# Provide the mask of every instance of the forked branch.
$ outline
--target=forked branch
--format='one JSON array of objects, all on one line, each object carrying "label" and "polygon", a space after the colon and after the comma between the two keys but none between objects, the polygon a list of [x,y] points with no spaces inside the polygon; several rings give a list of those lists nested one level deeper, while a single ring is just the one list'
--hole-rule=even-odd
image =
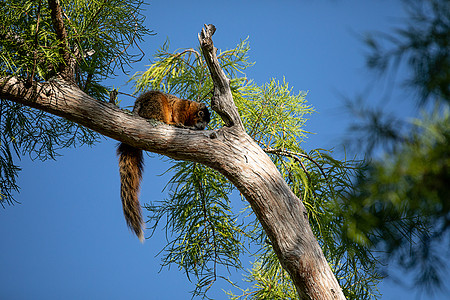
[{"label": "forked branch", "polygon": [[[211,156],[218,158],[219,166],[217,170],[223,174],[235,185],[248,201],[269,239],[273,249],[284,269],[289,273],[301,300],[329,300],[346,299],[313,233],[309,224],[307,211],[302,202],[292,191],[283,178],[277,168],[268,156],[261,148],[245,131],[232,97],[229,80],[219,65],[212,39],[215,29],[214,25],[206,25],[198,36],[203,54],[209,68],[214,85],[214,96],[212,100],[212,107],[222,118],[226,126],[216,131],[213,143],[217,142],[216,146],[225,146],[215,148]],[[281,153],[285,155],[292,155],[300,160],[298,156],[291,153]],[[204,161],[205,165],[209,165],[209,161]]]}]

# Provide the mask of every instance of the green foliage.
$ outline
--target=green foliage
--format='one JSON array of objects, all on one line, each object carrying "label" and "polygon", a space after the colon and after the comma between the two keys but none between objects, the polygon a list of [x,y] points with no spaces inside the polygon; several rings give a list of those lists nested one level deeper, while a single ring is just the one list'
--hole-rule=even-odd
[{"label": "green foliage", "polygon": [[[140,13],[141,0],[130,1],[97,1],[78,0],[76,1],[61,1],[68,45],[73,56],[78,55],[78,64],[75,70],[75,76],[78,87],[91,96],[100,100],[106,100],[108,96],[107,88],[101,85],[102,80],[113,75],[117,68],[123,69],[138,57],[128,51],[129,46],[142,39],[142,36],[149,31],[142,26],[143,17]],[[27,155],[43,160],[56,157],[58,149],[85,144],[92,145],[98,138],[98,134],[64,119],[1,99],[0,111],[0,203],[13,203],[13,192],[18,190],[16,183],[17,172],[21,169],[14,163],[15,156]],[[56,38],[47,1],[36,0],[1,1],[0,21],[0,76],[15,76],[30,84],[34,81],[40,82],[48,80],[57,75],[59,65],[64,62],[59,51],[61,44]]]},{"label": "green foliage", "polygon": [[[144,18],[140,13],[142,1],[138,0],[130,1],[117,0],[107,1],[95,1],[77,0],[77,1],[61,1],[65,26],[67,33],[67,42],[71,52],[79,60],[75,73],[78,86],[87,93],[98,99],[106,99],[106,89],[99,83],[104,79],[113,75],[117,67],[123,70],[142,55],[129,53],[128,48],[143,38],[149,31],[143,27]],[[26,0],[7,1],[3,6],[0,15],[2,22],[0,26],[0,76],[13,75],[18,76],[24,79],[39,81],[47,80],[56,75],[60,63],[68,64],[63,59],[59,51],[61,46],[54,31],[49,8],[46,1]]]},{"label": "green foliage", "polygon": [[450,102],[450,47],[449,43],[450,29],[450,3],[446,0],[403,0],[408,16],[404,26],[394,29],[392,34],[373,34],[367,35],[366,44],[369,48],[370,54],[367,58],[368,67],[378,71],[382,74],[391,70],[395,72],[400,63],[405,62],[411,70],[407,83],[415,90],[419,92],[422,104],[431,100],[439,99]]},{"label": "green foliage", "polygon": [[[313,230],[320,243],[325,254],[349,299],[373,299],[377,297],[376,284],[380,278],[375,269],[376,260],[366,248],[349,239],[341,232],[344,221],[334,209],[340,209],[339,204],[352,188],[352,180],[359,169],[361,162],[349,160],[340,161],[332,158],[330,152],[319,149],[305,154],[300,145],[307,135],[303,128],[307,117],[314,110],[305,101],[306,93],[302,92],[295,94],[285,81],[281,82],[274,79],[261,86],[246,78],[245,70],[253,65],[248,60],[249,43],[244,39],[235,49],[219,52],[218,59],[226,74],[230,78],[233,97],[247,131],[258,144],[269,153],[285,179],[307,208]],[[237,283],[231,283],[242,291],[242,295],[235,295],[231,292],[227,293],[231,299],[297,299],[296,291],[288,275],[281,267],[261,227],[245,202],[232,204],[229,197],[235,189],[223,176],[206,167],[190,163],[177,163],[170,170],[174,174],[169,186],[171,192],[168,199],[147,205],[153,228],[165,217],[167,234],[173,237],[163,252],[163,265],[175,263],[190,276],[194,275],[198,279],[194,295],[204,295],[219,275],[220,266],[242,270],[240,259],[246,255],[254,255],[255,263],[246,277],[247,284],[253,284],[249,289],[238,288]],[[198,50],[186,49],[170,54],[167,41],[155,55],[154,60],[147,70],[134,75],[137,92],[153,89],[163,90],[184,98],[207,102],[212,93],[213,86],[207,66]],[[214,130],[222,125],[220,118],[214,113],[209,127]]]},{"label": "green foliage", "polygon": [[53,159],[58,155],[57,151],[64,148],[82,145],[91,145],[96,141],[98,137],[96,133],[74,123],[61,118],[56,118],[44,112],[37,110],[4,100],[0,100],[0,197],[0,204],[8,203],[11,204],[15,201],[12,192],[17,191],[19,187],[16,184],[17,172],[21,170],[14,162],[14,156],[28,155],[33,159],[41,159],[39,160]]},{"label": "green foliage", "polygon": [[301,151],[299,145],[306,137],[306,133],[303,127],[306,121],[305,115],[311,114],[314,110],[305,102],[306,93],[302,92],[297,95],[293,94],[285,80],[281,83],[273,79],[261,87],[251,82],[237,89],[236,95],[234,98],[248,132],[261,147],[265,148],[288,149],[295,151]]},{"label": "green foliage", "polygon": [[379,33],[367,35],[366,43],[368,47],[367,66],[393,82],[391,75],[396,76],[398,70],[404,71],[407,84],[419,97],[408,97],[410,106],[420,107],[428,111],[412,122],[396,114],[389,114],[389,106],[373,109],[366,108],[367,102],[350,103],[351,112],[361,119],[350,128],[353,144],[367,149],[367,156],[377,155],[360,175],[356,184],[357,189],[341,204],[349,238],[371,244],[383,254],[379,257],[385,262],[410,272],[414,279],[414,287],[429,293],[444,286],[445,270],[448,265],[448,251],[444,251],[442,244],[447,243],[450,238],[449,205],[450,159],[449,121],[450,81],[450,2],[445,0],[404,0],[407,16],[403,23],[390,33]]},{"label": "green foliage", "polygon": [[442,243],[450,237],[448,217],[450,212],[448,183],[450,179],[450,111],[446,109],[441,113],[435,113],[416,120],[413,125],[411,135],[408,141],[399,145],[397,150],[384,156],[383,160],[374,161],[360,179],[358,192],[349,197],[349,203],[346,207],[346,219],[347,227],[355,227],[358,220],[365,219],[366,228],[361,228],[361,233],[374,245],[388,253],[384,258],[388,262],[396,262],[406,269],[414,271],[415,275],[416,286],[425,288],[429,291],[431,287],[441,287],[445,272],[440,248]]},{"label": "green foliage", "polygon": [[237,217],[231,210],[231,202],[229,197],[233,187],[220,173],[196,163],[180,162],[173,165],[170,171],[175,173],[168,184],[170,191],[169,199],[145,206],[150,213],[150,221],[154,229],[165,215],[166,217],[166,232],[168,236],[175,236],[165,247],[163,257],[163,267],[174,263],[184,270],[188,276],[193,275],[199,280],[193,294],[197,295],[202,294],[202,288],[208,289],[218,277],[222,277],[217,271],[218,265],[235,268],[241,268],[240,255],[243,250],[241,239],[244,231],[237,222]]},{"label": "green foliage", "polygon": [[[156,89],[179,95],[195,101],[200,101],[212,95],[213,89],[213,84],[210,78],[210,74],[199,49],[185,49],[179,52],[169,53],[169,43],[168,41],[154,54],[154,61],[145,72],[138,72],[132,77],[136,82],[136,93],[147,90]],[[222,67],[226,74],[231,80],[231,86],[233,91],[239,87],[242,83],[248,80],[245,78],[238,78],[236,74],[244,74],[245,69],[253,65],[253,63],[248,62],[246,55],[249,49],[248,43],[245,39],[235,49],[226,51],[219,53],[218,57],[223,63]]]},{"label": "green foliage", "polygon": [[[380,296],[376,288],[377,283],[383,278],[378,272],[378,260],[370,250],[370,243],[365,242],[363,233],[351,232],[346,231],[347,217],[341,204],[345,200],[353,188],[352,182],[362,168],[361,162],[347,159],[340,161],[333,158],[330,152],[323,150],[314,150],[307,154],[301,153],[296,155],[290,152],[271,151],[275,163],[293,191],[305,204],[312,229],[319,242],[327,260],[342,288],[347,299],[376,299]],[[283,294],[288,295],[286,299],[298,299],[295,290],[286,272],[281,271],[281,265],[278,261],[272,249],[265,239],[261,227],[253,230],[262,237],[258,239],[261,250],[256,256],[254,267],[245,278],[255,284],[249,289],[241,289],[242,294],[238,296],[230,292],[231,299],[283,299]],[[358,235],[359,239],[348,238],[350,234]]]},{"label": "green foliage", "polygon": [[262,299],[285,300],[291,300],[298,299],[298,295],[293,284],[289,281],[289,276],[285,270],[281,266],[273,251],[267,249],[265,253],[266,255],[254,263],[252,268],[243,280],[249,283],[253,283],[252,287],[247,289],[240,288],[237,284],[232,283],[241,293],[240,295],[236,295],[230,291],[226,292],[230,300],[251,300]]}]

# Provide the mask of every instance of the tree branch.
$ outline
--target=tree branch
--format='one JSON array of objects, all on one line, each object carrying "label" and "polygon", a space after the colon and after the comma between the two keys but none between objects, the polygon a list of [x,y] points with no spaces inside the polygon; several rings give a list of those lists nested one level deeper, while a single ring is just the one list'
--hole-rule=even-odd
[{"label": "tree branch", "polygon": [[49,5],[51,12],[51,17],[53,25],[57,38],[60,42],[59,48],[59,52],[63,61],[59,64],[59,75],[66,80],[70,82],[74,82],[74,69],[75,65],[72,60],[70,48],[64,23],[63,19],[63,15],[59,0],[48,0]]},{"label": "tree branch", "polygon": [[197,131],[171,126],[143,118],[118,108],[113,104],[96,100],[86,94],[71,82],[58,77],[47,82],[33,82],[31,86],[27,86],[24,81],[14,77],[0,77],[0,99],[5,99],[42,110],[75,122],[102,134],[141,149],[165,155],[174,159],[198,162],[217,170],[228,178],[247,199],[265,231],[282,266],[289,273],[301,299],[345,299],[337,281],[332,272],[309,225],[307,212],[302,202],[291,190],[270,158],[245,131],[236,108],[234,104],[228,80],[219,65],[211,39],[213,31],[211,26],[203,30],[199,36],[203,52],[215,84],[213,106],[223,119],[227,126],[215,131]]},{"label": "tree branch", "polygon": [[233,99],[228,79],[219,64],[216,54],[217,50],[213,45],[212,38],[216,28],[212,25],[206,25],[198,36],[202,51],[210,71],[214,86],[214,95],[211,106],[222,118],[228,128],[223,128],[219,131],[224,135],[221,139],[229,148],[223,153],[229,156],[222,158],[222,164],[218,170],[232,182],[246,198],[264,229],[279,260],[284,269],[289,273],[299,295],[300,299],[345,299],[341,289],[328,264],[309,224],[307,212],[301,200],[295,196],[268,155],[261,149],[245,131]]},{"label": "tree branch", "polygon": [[109,137],[144,150],[166,155],[175,159],[197,161],[198,144],[207,144],[214,140],[209,137],[210,131],[196,131],[184,129],[145,119],[135,115],[128,111],[122,110],[113,104],[97,100],[91,97],[74,85],[61,79],[55,79],[43,83],[33,82],[32,86],[26,85],[25,81],[21,80],[16,77],[0,77],[0,98],[23,104],[70,120]]},{"label": "tree branch", "polygon": [[219,114],[227,127],[236,126],[240,127],[243,131],[244,128],[240,117],[232,96],[230,86],[230,80],[227,78],[220,65],[216,55],[217,49],[213,46],[212,36],[216,30],[213,24],[209,24],[204,27],[198,37],[202,51],[211,74],[214,85],[214,95],[211,101],[211,108]]}]

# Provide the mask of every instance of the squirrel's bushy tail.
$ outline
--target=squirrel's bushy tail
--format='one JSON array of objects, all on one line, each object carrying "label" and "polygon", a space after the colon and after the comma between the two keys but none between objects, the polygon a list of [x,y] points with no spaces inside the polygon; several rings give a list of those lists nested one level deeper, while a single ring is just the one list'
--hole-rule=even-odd
[{"label": "squirrel's bushy tail", "polygon": [[119,155],[119,167],[121,186],[121,197],[124,215],[128,226],[137,235],[141,242],[144,242],[143,227],[144,224],[142,219],[140,203],[138,198],[140,183],[142,177],[143,165],[143,155],[142,150],[136,148],[124,143],[120,143],[117,150],[117,154]]}]

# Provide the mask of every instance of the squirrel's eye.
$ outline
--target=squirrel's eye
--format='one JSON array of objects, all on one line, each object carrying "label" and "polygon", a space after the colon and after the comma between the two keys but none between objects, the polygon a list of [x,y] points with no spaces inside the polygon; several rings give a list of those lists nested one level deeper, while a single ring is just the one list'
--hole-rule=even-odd
[{"label": "squirrel's eye", "polygon": [[198,113],[200,117],[203,117],[204,116],[204,112],[203,111],[199,111],[199,113]]}]

